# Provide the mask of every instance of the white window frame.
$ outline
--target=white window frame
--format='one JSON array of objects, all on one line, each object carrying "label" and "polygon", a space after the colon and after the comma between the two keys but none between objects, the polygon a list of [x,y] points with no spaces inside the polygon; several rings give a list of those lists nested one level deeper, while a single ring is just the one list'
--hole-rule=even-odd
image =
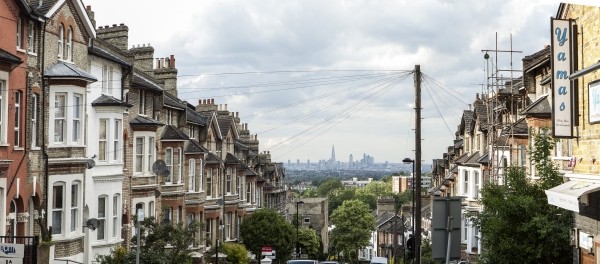
[{"label": "white window frame", "polygon": [[16,36],[17,40],[16,45],[17,50],[22,50],[23,46],[23,38],[22,40],[23,34],[23,19],[19,17],[18,19],[17,17],[17,27]]},{"label": "white window frame", "polygon": [[108,141],[109,133],[109,125],[110,119],[106,118],[101,118],[98,123],[99,127],[98,142],[99,140],[98,151],[98,160],[101,162],[108,162],[109,150]]},{"label": "white window frame", "polygon": [[121,152],[122,146],[121,142],[122,132],[122,120],[120,119],[113,119],[112,136],[112,155],[113,153],[111,160],[114,162],[120,162],[121,160]]},{"label": "white window frame", "polygon": [[[82,87],[66,86],[53,86],[50,95],[50,105],[55,107],[50,108],[50,116],[54,118],[54,122],[49,122],[49,131],[53,131],[54,136],[50,137],[49,147],[68,147],[75,146],[82,147],[84,140],[83,127],[85,115],[84,105],[85,100],[84,93],[86,88]],[[64,116],[58,116],[57,97],[60,96],[65,96]],[[62,141],[58,141],[59,137],[56,128],[57,120],[64,120],[62,137]],[[74,105],[75,97],[79,101],[77,106]],[[73,108],[79,108],[77,110],[68,111]]]},{"label": "white window frame", "polygon": [[[51,216],[52,222],[51,224],[52,228],[52,235],[64,235],[65,227],[65,219],[66,189],[66,183],[61,181],[62,182],[55,182],[52,186],[52,202],[50,206],[52,210],[52,218]],[[58,201],[57,196],[60,191],[60,201]],[[61,223],[55,223],[57,219]],[[58,186],[62,189],[57,190]],[[60,214],[59,218],[56,214]]]},{"label": "white window frame", "polygon": [[120,229],[121,225],[120,220],[121,215],[120,212],[120,205],[121,203],[120,194],[114,194],[112,198],[112,210],[111,215],[112,213],[112,239],[116,239],[120,238]]},{"label": "white window frame", "polygon": [[189,159],[188,162],[188,191],[190,192],[194,192],[198,191],[196,189],[197,182],[196,177],[196,160],[194,159]]},{"label": "white window frame", "polygon": [[139,90],[139,101],[138,114],[141,115],[146,115],[146,91],[144,90]]},{"label": "white window frame", "polygon": [[38,137],[38,125],[37,127],[38,119],[38,104],[39,94],[33,92],[32,97],[32,103],[31,110],[32,108],[31,125],[31,147],[34,148],[40,147],[39,146],[37,141]]},{"label": "white window frame", "polygon": [[188,126],[188,133],[189,138],[195,139],[196,136],[195,129],[194,125],[190,124]]},{"label": "white window frame", "polygon": [[112,67],[107,65],[103,65],[102,70],[102,93],[110,95],[113,94],[113,69]]},{"label": "white window frame", "polygon": [[79,220],[79,213],[81,210],[81,202],[80,202],[82,195],[81,196],[82,189],[82,185],[80,181],[72,181],[71,186],[70,194],[71,192],[70,212],[71,216],[70,217],[70,232],[77,232],[82,226]]},{"label": "white window frame", "polygon": [[0,71],[0,145],[8,145],[7,139],[8,129],[8,95],[7,97],[9,87],[8,78],[8,73],[6,72]]},{"label": "white window frame", "polygon": [[171,147],[165,149],[165,161],[168,172],[169,170],[169,175],[166,176],[165,183],[173,183],[173,174],[174,176],[173,167],[173,157],[174,159],[173,148],[169,148]]},{"label": "white window frame", "polygon": [[474,171],[473,174],[473,186],[472,197],[475,199],[479,198],[479,191],[481,182],[480,178],[480,174],[479,171]]},{"label": "white window frame", "polygon": [[181,184],[183,183],[183,149],[184,148],[180,147],[178,149],[178,183]]},{"label": "white window frame", "polygon": [[22,126],[22,110],[23,96],[23,92],[19,91],[16,91],[15,93],[14,110],[15,108],[14,116],[15,114],[14,125],[14,136],[13,140],[15,149],[16,148],[20,148],[22,144],[21,130]]},{"label": "white window frame", "polygon": [[[98,226],[96,230],[96,240],[99,241],[106,241],[107,239],[107,229],[108,210],[109,212],[108,203],[109,203],[108,196],[103,194],[97,197],[97,204],[96,219],[98,219]],[[101,200],[103,200],[103,205],[101,205]]]},{"label": "white window frame", "polygon": [[470,172],[467,170],[463,170],[462,177],[461,175],[462,183],[462,190],[463,194],[468,196],[469,192],[469,182]]},{"label": "white window frame", "polygon": [[71,27],[68,27],[67,30],[67,37],[65,45],[66,45],[66,52],[67,52],[66,56],[66,60],[70,62],[74,61],[73,60],[73,37],[73,31]]},{"label": "white window frame", "polygon": [[232,171],[231,167],[228,167],[226,170],[226,194],[228,194],[228,195],[232,193]]},{"label": "white window frame", "polygon": [[[156,142],[154,132],[136,132],[134,135],[134,143],[135,145],[133,149],[134,151],[134,175],[137,176],[149,175],[153,175],[152,166],[155,160],[155,147]],[[141,140],[141,145],[138,145],[140,138]]]},{"label": "white window frame", "polygon": [[212,198],[213,196],[213,191],[212,186],[213,184],[212,169],[209,168],[206,172],[206,192],[207,198]]},{"label": "white window frame", "polygon": [[198,186],[198,191],[200,192],[204,191],[203,181],[204,175],[204,161],[203,159],[199,159],[200,164],[199,165],[199,169]]},{"label": "white window frame", "polygon": [[71,107],[73,108],[72,117],[72,142],[77,143],[81,142],[82,129],[83,99],[83,95],[78,93],[73,93]]},{"label": "white window frame", "polygon": [[60,24],[58,30],[58,35],[57,48],[58,52],[57,56],[59,60],[62,60],[64,55],[64,25],[62,24]]},{"label": "white window frame", "polygon": [[33,21],[29,21],[27,31],[28,31],[27,52],[31,54],[35,54],[35,26]]},{"label": "white window frame", "polygon": [[[54,123],[54,143],[64,144],[67,138],[67,122],[66,118],[67,114],[67,103],[68,93],[55,93],[54,96]],[[58,101],[64,100],[63,105],[58,105]],[[64,98],[65,99],[57,100],[60,98]],[[60,126],[60,130],[56,130],[59,128]]]}]

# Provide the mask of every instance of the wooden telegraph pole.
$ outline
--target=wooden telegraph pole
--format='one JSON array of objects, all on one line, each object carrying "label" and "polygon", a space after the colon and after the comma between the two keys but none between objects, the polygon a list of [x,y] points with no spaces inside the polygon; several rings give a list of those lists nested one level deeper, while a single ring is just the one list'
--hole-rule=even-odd
[{"label": "wooden telegraph pole", "polygon": [[414,228],[415,250],[415,264],[421,264],[421,207],[422,209],[421,200],[421,78],[420,65],[415,65],[414,75],[415,93],[415,154],[414,165],[416,169],[414,173],[415,181],[414,189],[416,194],[415,210],[414,221],[415,225]]}]

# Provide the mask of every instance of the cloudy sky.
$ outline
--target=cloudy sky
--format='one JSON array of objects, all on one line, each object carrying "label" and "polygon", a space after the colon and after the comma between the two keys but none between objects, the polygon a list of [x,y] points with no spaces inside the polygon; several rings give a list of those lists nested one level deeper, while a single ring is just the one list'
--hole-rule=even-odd
[{"label": "cloudy sky", "polygon": [[[502,70],[521,70],[521,57],[534,53],[549,44],[549,19],[555,15],[560,2],[543,0],[467,0],[463,1],[441,0],[266,0],[178,1],[83,0],[84,5],[91,5],[98,26],[125,23],[129,28],[129,45],[152,45],[155,50],[155,57],[175,56],[178,70],[179,97],[193,104],[199,100],[213,98],[216,104],[226,104],[229,111],[238,112],[253,134],[258,134],[262,150],[269,150],[277,162],[329,159],[334,145],[337,160],[347,161],[350,154],[358,161],[365,154],[373,156],[376,162],[399,162],[406,157],[414,157],[414,89],[412,72],[418,64],[425,78],[422,87],[422,159],[427,163],[441,156],[452,142],[461,114],[475,98],[477,93],[487,93],[486,76],[496,68]],[[491,60],[486,64],[483,51],[495,49],[515,52],[490,52]],[[510,77],[510,71],[503,71],[503,76]]]}]

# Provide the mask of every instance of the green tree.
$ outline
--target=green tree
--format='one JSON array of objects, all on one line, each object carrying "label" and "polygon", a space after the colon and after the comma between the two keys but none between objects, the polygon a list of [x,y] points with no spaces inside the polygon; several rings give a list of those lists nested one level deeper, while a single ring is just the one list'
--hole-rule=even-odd
[{"label": "green tree", "polygon": [[365,186],[361,188],[356,189],[356,199],[361,201],[368,205],[371,210],[375,210],[377,205],[377,200],[382,197],[387,197],[392,195],[391,188],[391,182],[376,181],[372,181]]},{"label": "green tree", "polygon": [[[164,223],[157,220],[153,217],[148,217],[141,224],[141,235],[140,240],[141,244],[140,251],[140,263],[156,264],[181,263],[191,263],[193,250],[189,246],[198,243],[196,239],[200,225],[197,221],[190,224],[178,223],[179,224]],[[111,251],[111,255],[103,255],[96,257],[96,261],[105,264],[128,263],[135,263],[136,257],[136,251],[132,251],[124,252],[124,249],[117,247]],[[137,243],[134,236],[134,243]]]},{"label": "green tree", "polygon": [[228,263],[247,264],[250,263],[250,259],[248,256],[248,252],[244,245],[236,243],[224,243],[221,248],[223,253],[227,255],[226,260],[227,264]]},{"label": "green tree", "polygon": [[356,188],[352,187],[344,187],[346,188],[337,189],[329,194],[328,196],[329,204],[329,214],[330,216],[333,212],[335,210],[345,201],[356,199]]},{"label": "green tree", "polygon": [[339,189],[343,189],[344,187],[339,178],[328,178],[318,186],[317,190],[317,194],[318,196],[323,197],[327,196],[333,191]]},{"label": "green tree", "polygon": [[256,211],[242,222],[240,227],[241,235],[241,240],[248,250],[257,256],[260,256],[261,247],[265,246],[269,246],[276,250],[278,259],[283,261],[287,260],[293,251],[295,244],[295,228],[288,222],[275,210],[264,208]]},{"label": "green tree", "polygon": [[319,237],[315,231],[310,228],[302,227],[297,231],[299,231],[298,235],[298,239],[300,247],[302,254],[307,254],[309,259],[316,259],[319,257],[320,241]]},{"label": "green tree", "polygon": [[375,219],[367,205],[358,200],[349,200],[344,202],[341,206],[334,211],[331,217],[332,224],[335,226],[331,233],[331,237],[330,242],[337,252],[343,252],[347,256],[352,256],[353,261],[358,261],[358,250],[368,245],[371,233],[375,228]]},{"label": "green tree", "polygon": [[483,251],[480,257],[484,263],[572,263],[572,251],[569,241],[569,232],[573,222],[572,214],[568,211],[548,204],[544,190],[548,189],[561,183],[561,179],[554,165],[550,159],[554,141],[543,130],[541,134],[533,134],[534,146],[530,151],[535,167],[541,178],[536,182],[530,181],[521,167],[509,167],[506,176],[506,185],[487,184],[483,187],[481,201],[484,209],[479,215],[475,216],[476,223],[480,226],[482,234]]}]

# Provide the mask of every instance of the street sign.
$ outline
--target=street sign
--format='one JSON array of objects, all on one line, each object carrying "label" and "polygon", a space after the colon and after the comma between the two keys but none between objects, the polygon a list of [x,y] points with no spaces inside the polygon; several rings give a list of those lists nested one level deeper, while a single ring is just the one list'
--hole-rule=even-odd
[{"label": "street sign", "polygon": [[23,259],[21,258],[4,258],[0,257],[0,264],[23,264]]},{"label": "street sign", "polygon": [[[24,256],[24,244],[1,243],[0,243],[0,257],[17,258],[23,258]],[[0,264],[2,263],[1,261]]]}]

